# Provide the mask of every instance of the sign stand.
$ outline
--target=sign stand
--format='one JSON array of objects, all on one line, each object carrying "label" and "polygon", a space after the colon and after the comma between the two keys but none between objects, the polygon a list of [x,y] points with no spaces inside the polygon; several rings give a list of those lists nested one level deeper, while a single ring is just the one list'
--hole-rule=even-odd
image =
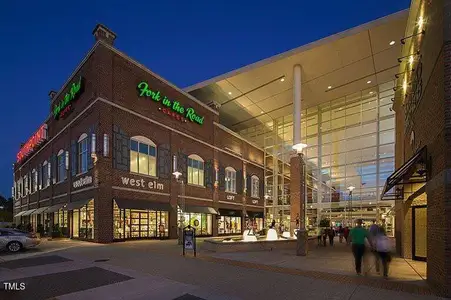
[{"label": "sign stand", "polygon": [[186,250],[193,250],[194,254],[194,257],[196,257],[196,232],[195,234],[196,229],[190,225],[189,225],[183,228],[183,256],[185,256]]}]

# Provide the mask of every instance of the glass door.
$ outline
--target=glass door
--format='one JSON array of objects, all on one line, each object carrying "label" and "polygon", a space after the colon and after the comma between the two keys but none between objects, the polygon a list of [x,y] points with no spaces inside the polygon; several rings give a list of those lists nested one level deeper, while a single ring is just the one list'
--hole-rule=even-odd
[{"label": "glass door", "polygon": [[427,260],[427,206],[417,206],[412,208],[412,244],[413,258],[414,260],[425,261]]}]

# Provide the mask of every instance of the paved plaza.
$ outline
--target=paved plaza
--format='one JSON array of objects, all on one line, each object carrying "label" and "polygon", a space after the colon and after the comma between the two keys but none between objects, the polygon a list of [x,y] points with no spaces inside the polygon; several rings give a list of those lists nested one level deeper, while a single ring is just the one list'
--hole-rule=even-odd
[{"label": "paved plaza", "polygon": [[11,255],[1,255],[0,272],[1,289],[5,282],[25,283],[25,289],[21,291],[8,291],[0,290],[0,299],[142,299],[326,299],[441,299],[432,295],[424,280],[425,272],[424,265],[416,264],[396,257],[393,261],[389,280],[379,279],[372,269],[369,276],[358,277],[354,275],[352,257],[346,245],[337,243],[334,247],[313,247],[307,257],[298,257],[288,251],[272,251],[248,253],[228,253],[218,254],[202,251],[202,241],[199,242],[199,252],[196,258],[191,255],[185,257],[181,256],[181,250],[174,240],[167,241],[134,241],[105,245],[73,241],[47,241],[37,250]]}]

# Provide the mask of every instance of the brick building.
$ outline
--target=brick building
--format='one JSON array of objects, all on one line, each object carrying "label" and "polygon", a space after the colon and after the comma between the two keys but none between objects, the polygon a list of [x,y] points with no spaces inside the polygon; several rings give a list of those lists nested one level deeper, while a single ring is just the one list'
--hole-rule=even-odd
[{"label": "brick building", "polygon": [[178,224],[196,226],[199,235],[212,236],[224,234],[240,234],[249,220],[260,230],[263,225],[264,195],[263,150],[219,124],[219,114],[214,104],[205,104],[166,81],[126,55],[113,47],[116,34],[100,24],[93,31],[96,42],[59,92],[50,92],[50,115],[40,128],[21,148],[14,167],[14,211],[16,223],[31,224],[36,231],[42,226],[48,233],[103,243],[132,238],[176,238]]},{"label": "brick building", "polygon": [[427,261],[427,281],[443,295],[451,297],[451,253],[449,231],[451,227],[450,176],[450,131],[451,88],[451,69],[450,65],[451,51],[450,19],[451,5],[450,1],[412,1],[405,37],[402,41],[404,45],[399,60],[401,61],[393,107],[396,112],[396,171],[388,178],[382,196],[396,199],[396,227],[395,232],[397,251],[405,258]]}]

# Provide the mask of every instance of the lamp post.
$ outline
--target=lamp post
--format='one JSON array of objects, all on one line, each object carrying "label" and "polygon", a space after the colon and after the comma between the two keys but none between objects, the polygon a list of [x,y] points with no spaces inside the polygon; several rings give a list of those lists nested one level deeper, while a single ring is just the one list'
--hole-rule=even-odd
[{"label": "lamp post", "polygon": [[349,213],[351,221],[351,227],[353,227],[354,223],[353,224],[352,209],[352,193],[355,188],[355,187],[351,185],[351,186],[348,187],[350,200],[350,209]]}]

